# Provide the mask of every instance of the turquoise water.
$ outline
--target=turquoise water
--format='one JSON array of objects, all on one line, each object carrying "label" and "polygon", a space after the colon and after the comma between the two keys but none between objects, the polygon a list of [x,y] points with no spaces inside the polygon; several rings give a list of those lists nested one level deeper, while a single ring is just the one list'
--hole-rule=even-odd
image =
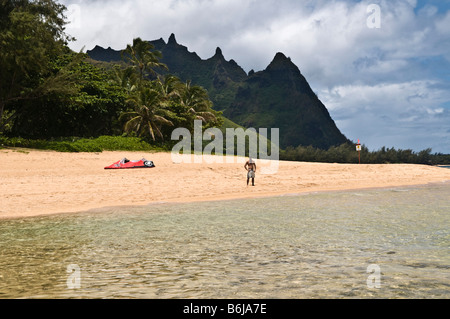
[{"label": "turquoise water", "polygon": [[[423,187],[310,194],[259,199],[183,204],[164,204],[94,211],[84,213],[13,220],[0,220],[0,298],[289,298],[450,298],[450,184]],[[370,272],[372,265],[380,270],[379,274]],[[367,280],[377,275],[378,281]]]}]

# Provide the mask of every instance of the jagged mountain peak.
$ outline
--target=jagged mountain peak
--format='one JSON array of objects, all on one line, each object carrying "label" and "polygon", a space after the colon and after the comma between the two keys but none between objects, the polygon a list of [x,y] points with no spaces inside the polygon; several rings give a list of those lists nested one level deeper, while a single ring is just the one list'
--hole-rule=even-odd
[{"label": "jagged mountain peak", "polygon": [[162,37],[160,39],[152,41],[149,41],[150,43],[154,45],[158,45],[161,46],[166,45],[166,43]]},{"label": "jagged mountain peak", "polygon": [[296,72],[300,72],[299,68],[291,61],[290,57],[286,57],[283,53],[279,52],[278,51],[273,59],[266,69],[267,71],[276,70],[281,70],[290,69]]},{"label": "jagged mountain peak", "polygon": [[174,33],[171,33],[170,37],[169,37],[167,45],[168,44],[178,44],[176,40],[175,35]]},{"label": "jagged mountain peak", "polygon": [[109,47],[106,49],[98,45],[96,45],[93,49],[86,52],[92,59],[96,60],[109,62],[122,60],[121,59],[121,55],[120,51],[112,49],[113,48]]},{"label": "jagged mountain peak", "polygon": [[215,53],[214,57],[221,58],[225,59],[224,58],[221,48],[220,50],[220,47],[217,47]]},{"label": "jagged mountain peak", "polygon": [[291,61],[291,59],[287,57],[281,52],[277,52],[274,58],[274,61]]}]

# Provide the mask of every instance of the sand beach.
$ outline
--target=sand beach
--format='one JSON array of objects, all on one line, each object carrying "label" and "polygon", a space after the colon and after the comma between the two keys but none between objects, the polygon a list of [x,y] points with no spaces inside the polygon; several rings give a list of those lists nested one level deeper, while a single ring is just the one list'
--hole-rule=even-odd
[{"label": "sand beach", "polygon": [[[450,181],[450,169],[422,165],[400,164],[369,165],[365,164],[334,164],[279,161],[276,174],[262,174],[262,170],[274,164],[268,161],[257,160],[257,173],[254,187],[246,185],[245,158],[234,158],[233,164],[217,158],[203,159],[201,163],[178,163],[174,161],[171,153],[122,152],[82,153],[65,153],[24,149],[1,149],[0,154],[0,218],[17,218],[92,210],[116,206],[126,206],[147,205],[156,203],[206,201],[275,196],[313,192],[420,185]],[[123,170],[107,170],[103,168],[124,157],[133,160],[145,158],[154,162],[155,168]]]}]

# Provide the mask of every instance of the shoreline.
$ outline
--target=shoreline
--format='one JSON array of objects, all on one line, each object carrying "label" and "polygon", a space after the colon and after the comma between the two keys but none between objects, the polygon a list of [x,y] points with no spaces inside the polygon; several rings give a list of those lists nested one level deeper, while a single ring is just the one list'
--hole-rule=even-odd
[{"label": "shoreline", "polygon": [[5,220],[12,220],[25,219],[40,218],[54,216],[85,214],[93,214],[107,212],[120,208],[129,209],[135,209],[163,205],[176,205],[202,203],[209,203],[233,201],[257,199],[263,199],[285,197],[292,197],[334,193],[343,193],[359,191],[363,192],[367,191],[399,189],[413,189],[431,187],[438,187],[448,183],[450,188],[450,180],[445,180],[447,181],[428,183],[429,184],[406,185],[379,187],[357,188],[330,190],[325,190],[309,191],[294,193],[273,194],[252,196],[250,197],[233,197],[214,199],[207,199],[209,198],[194,200],[179,200],[159,202],[151,202],[146,204],[136,205],[127,205],[107,206],[91,208],[86,210],[61,212],[47,213],[25,216],[10,216],[0,217],[0,221]]},{"label": "shoreline", "polygon": [[[109,206],[94,208],[88,210],[76,212],[68,212],[67,214],[71,214],[84,213],[92,211],[101,211],[118,208],[133,208],[150,207],[154,205],[170,205],[174,204],[177,205],[193,203],[209,203],[231,201],[247,200],[265,198],[293,197],[319,194],[342,193],[346,193],[360,191],[367,191],[405,189],[415,189],[431,187],[447,186],[447,183],[450,191],[450,180],[445,180],[441,182],[433,182],[425,184],[411,184],[407,185],[385,186],[361,188],[350,188],[322,190],[315,190],[293,193],[281,193],[265,194],[249,196],[242,196],[240,197],[236,196],[212,199],[208,198],[202,198],[194,200],[181,199],[170,201],[152,202],[141,205],[127,205]],[[65,214],[67,213],[54,213],[57,214]],[[36,215],[39,216],[46,216],[44,215]]]},{"label": "shoreline", "polygon": [[[269,161],[257,160],[257,174],[254,187],[246,185],[245,158],[235,158],[235,163],[173,163],[170,153],[152,153],[119,151],[96,153],[63,153],[26,149],[1,149],[0,155],[3,165],[0,169],[0,178],[2,182],[0,186],[0,220],[99,211],[116,207],[139,207],[160,204],[177,204],[197,202],[214,202],[219,201],[301,195],[322,192],[333,192],[408,187],[425,187],[450,182],[450,169],[410,164],[337,164],[279,161],[279,167],[276,174],[262,175],[261,170]],[[124,157],[133,160],[144,158],[154,161],[156,168],[126,170],[103,170],[108,165]]]}]

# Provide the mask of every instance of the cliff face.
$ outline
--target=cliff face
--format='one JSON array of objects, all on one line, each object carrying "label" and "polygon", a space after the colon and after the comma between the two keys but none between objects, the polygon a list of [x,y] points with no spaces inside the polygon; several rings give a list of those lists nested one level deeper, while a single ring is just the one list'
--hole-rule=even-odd
[{"label": "cliff face", "polygon": [[[262,128],[280,128],[280,147],[284,148],[288,146],[309,145],[321,148],[325,148],[347,142],[346,137],[339,131],[326,108],[313,92],[308,83],[296,65],[282,53],[277,53],[273,60],[265,70],[248,74],[233,60],[227,61],[218,47],[213,57],[203,61],[196,53],[189,52],[186,46],[178,44],[173,33],[166,44],[163,39],[150,41],[163,56],[161,62],[167,65],[170,73],[177,76],[183,81],[191,80],[193,84],[200,85],[207,89],[216,110],[223,111],[225,116],[235,122],[245,127]],[[121,60],[120,51],[115,51],[110,48],[106,49],[96,46],[93,50],[87,52],[92,59],[101,61],[112,62]]]}]

